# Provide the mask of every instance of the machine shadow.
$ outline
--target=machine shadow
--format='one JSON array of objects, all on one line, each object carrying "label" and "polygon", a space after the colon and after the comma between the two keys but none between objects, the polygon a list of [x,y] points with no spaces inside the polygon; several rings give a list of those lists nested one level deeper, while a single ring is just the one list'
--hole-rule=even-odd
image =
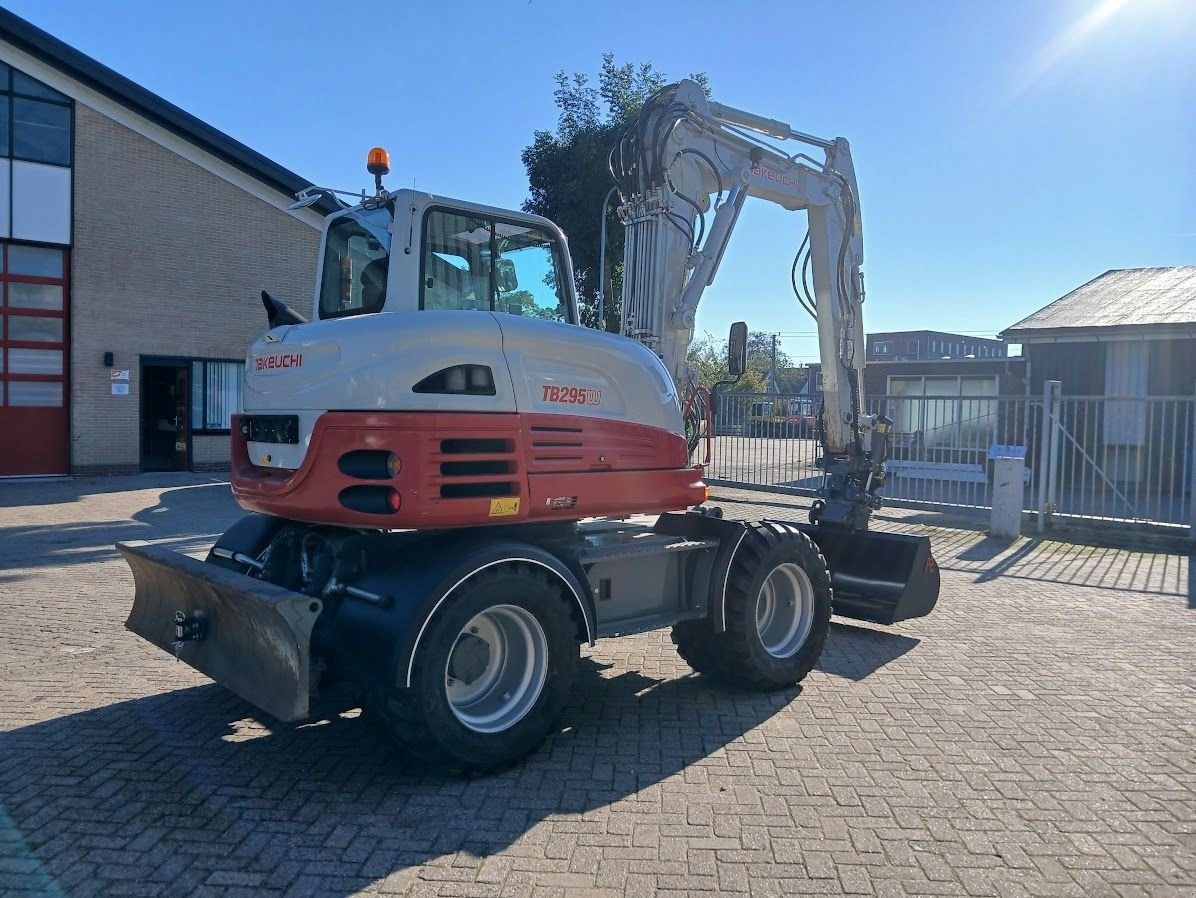
[{"label": "machine shadow", "polygon": [[832,621],[829,637],[816,667],[818,671],[855,681],[861,681],[911,651],[920,643],[920,639],[889,631],[873,629],[837,621]]},{"label": "machine shadow", "polygon": [[[338,713],[301,725],[262,724],[254,708],[220,687],[208,685],[127,701],[0,734],[0,859],[66,895],[97,886],[79,871],[93,866],[96,843],[76,834],[102,832],[104,845],[120,851],[124,864],[135,864],[139,881],[188,895],[201,888],[213,867],[193,860],[206,852],[262,889],[282,889],[302,879],[312,894],[348,896],[386,877],[461,851],[482,859],[510,845],[552,814],[584,814],[628,797],[704,759],[785,708],[801,693],[799,688],[765,696],[722,690],[695,676],[661,681],[633,671],[608,677],[609,668],[584,660],[574,694],[557,732],[526,762],[494,776],[467,780],[450,778],[405,763],[364,717]],[[340,862],[345,851],[355,859],[351,865]]]},{"label": "machine shadow", "polygon": [[170,489],[160,495],[156,504],[138,511],[130,518],[22,525],[0,527],[0,571],[10,568],[59,567],[89,563],[119,557],[114,545],[117,541],[136,540],[151,540],[164,543],[182,551],[209,547],[218,533],[196,534],[196,520],[221,521],[224,525],[233,522],[243,513],[236,506],[227,482],[190,484]]},{"label": "machine shadow", "polygon": [[87,497],[155,489],[167,490],[192,488],[198,486],[228,486],[228,475],[226,471],[209,473],[183,472],[164,472],[132,474],[22,478],[5,480],[0,489],[0,508],[56,505],[79,501]]}]

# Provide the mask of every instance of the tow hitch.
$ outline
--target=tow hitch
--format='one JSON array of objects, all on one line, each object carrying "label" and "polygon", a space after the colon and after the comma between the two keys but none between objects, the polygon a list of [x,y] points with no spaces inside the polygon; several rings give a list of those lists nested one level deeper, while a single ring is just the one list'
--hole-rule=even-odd
[{"label": "tow hitch", "polygon": [[200,642],[207,636],[207,616],[201,611],[196,610],[189,615],[183,611],[177,610],[174,617],[175,625],[175,639],[172,643],[176,659],[181,661],[181,649],[189,642]]}]

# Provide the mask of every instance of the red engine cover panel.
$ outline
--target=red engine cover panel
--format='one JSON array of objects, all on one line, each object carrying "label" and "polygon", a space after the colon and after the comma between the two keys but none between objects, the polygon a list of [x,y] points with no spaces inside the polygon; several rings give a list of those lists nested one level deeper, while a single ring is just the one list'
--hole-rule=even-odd
[{"label": "red engine cover panel", "polygon": [[[687,447],[681,437],[656,428],[608,420],[562,415],[528,414],[328,412],[318,419],[302,466],[295,471],[256,466],[250,460],[236,417],[232,425],[232,481],[235,498],[248,510],[309,522],[394,529],[430,529],[541,520],[573,520],[593,516],[675,511],[703,502],[707,496],[700,467],[687,467]],[[400,469],[394,478],[358,477],[342,470],[343,456],[358,449],[390,452],[399,458]],[[399,510],[371,513],[348,506],[343,496],[350,487],[371,487],[381,495],[392,489],[398,493]]]}]

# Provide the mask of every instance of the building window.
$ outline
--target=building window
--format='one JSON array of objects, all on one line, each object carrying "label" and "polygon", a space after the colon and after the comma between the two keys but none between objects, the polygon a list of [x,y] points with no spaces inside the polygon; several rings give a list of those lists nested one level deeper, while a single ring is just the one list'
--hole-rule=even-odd
[{"label": "building window", "polygon": [[20,160],[59,166],[71,166],[73,112],[70,98],[6,65],[0,64],[0,155]]},{"label": "building window", "polygon": [[995,437],[998,387],[996,376],[890,376],[888,380],[889,395],[894,397],[889,414],[893,417],[897,434],[916,435],[916,442],[927,448],[972,449],[986,449]]},{"label": "building window", "polygon": [[34,406],[63,407],[66,373],[65,348],[66,322],[66,256],[64,250],[5,243],[0,249],[0,407]]},{"label": "building window", "polygon": [[196,360],[192,363],[191,380],[191,401],[192,431],[198,433],[229,433],[231,416],[242,411],[242,396],[244,373],[244,363],[240,361]]},{"label": "building window", "polygon": [[888,343],[883,341],[874,342],[873,349],[875,355],[882,355],[888,353]]}]

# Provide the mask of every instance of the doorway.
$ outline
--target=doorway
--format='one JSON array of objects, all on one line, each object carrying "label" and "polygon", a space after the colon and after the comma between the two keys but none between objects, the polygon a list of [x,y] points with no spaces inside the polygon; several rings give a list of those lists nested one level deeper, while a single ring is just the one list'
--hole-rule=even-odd
[{"label": "doorway", "polygon": [[190,469],[189,384],[189,366],[182,363],[143,363],[141,370],[141,470],[146,471],[184,471]]}]

